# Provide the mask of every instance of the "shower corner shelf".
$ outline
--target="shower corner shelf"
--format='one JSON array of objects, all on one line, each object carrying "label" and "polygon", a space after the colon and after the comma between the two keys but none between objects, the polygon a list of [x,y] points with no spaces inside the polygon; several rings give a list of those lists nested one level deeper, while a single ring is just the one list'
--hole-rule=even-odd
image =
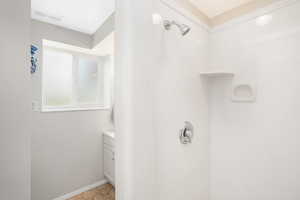
[{"label": "shower corner shelf", "polygon": [[235,74],[231,72],[223,71],[209,71],[207,72],[200,72],[200,76],[202,77],[209,78],[233,78]]}]

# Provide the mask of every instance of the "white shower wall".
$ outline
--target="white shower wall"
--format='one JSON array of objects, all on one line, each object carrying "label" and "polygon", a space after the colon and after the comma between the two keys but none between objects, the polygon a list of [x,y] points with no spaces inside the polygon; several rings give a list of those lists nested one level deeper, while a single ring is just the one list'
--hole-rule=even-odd
[{"label": "white shower wall", "polygon": [[[163,19],[174,20],[179,23],[183,23],[189,26],[191,30],[186,36],[182,36],[176,27],[172,27],[172,30],[166,31],[159,25],[156,33],[159,35],[159,49],[156,67],[155,68],[156,74],[154,78],[155,82],[154,109],[155,107],[155,125],[157,137],[157,156],[159,199],[162,200],[181,200],[185,199],[194,200],[200,199],[204,200],[208,200],[208,103],[205,89],[199,75],[199,71],[204,70],[207,66],[208,62],[207,55],[209,33],[203,26],[188,19],[161,3],[158,10]],[[183,128],[185,121],[190,121],[194,126],[194,136],[192,144],[184,145],[179,142],[179,130]]]},{"label": "white shower wall", "polygon": [[[255,19],[247,20],[215,32],[211,35],[210,58],[210,66],[215,69],[231,70],[237,74],[233,80],[217,80],[211,82],[210,95],[210,175],[210,190],[211,200],[298,200],[300,196],[300,161],[299,157],[300,153],[299,139],[300,141],[300,125],[299,121],[300,115],[300,81],[299,77],[300,71],[300,19],[300,1],[295,1],[289,5],[271,11],[272,21],[264,26],[258,26]],[[231,84],[252,84],[257,90],[257,100],[253,103],[231,103]]]},{"label": "white shower wall", "polygon": [[[118,133],[116,137],[117,144],[116,161],[116,192],[118,200],[144,200],[165,199],[179,200],[186,199],[195,200],[199,199],[208,200],[208,105],[204,90],[198,73],[201,68],[205,68],[207,64],[207,52],[208,32],[200,26],[190,21],[161,4],[159,0],[152,1],[128,0],[117,1],[116,22],[116,126]],[[193,30],[183,38],[175,27],[170,31],[165,31],[161,25],[152,25],[152,13],[159,13],[164,19],[177,20],[190,26]],[[186,120],[191,121],[195,127],[195,136],[191,145],[181,145],[179,139],[179,130],[183,127]]]},{"label": "white shower wall", "polygon": [[[255,18],[250,19],[257,11],[239,19],[237,23],[229,23],[221,29],[209,31],[203,26],[192,21],[156,0],[141,1],[137,0],[117,0],[116,25],[116,80],[116,123],[117,129],[116,180],[117,200],[180,200],[184,199],[193,200],[280,200],[284,199],[293,200],[299,199],[300,162],[299,157],[300,149],[298,145],[300,126],[297,122],[300,116],[299,71],[300,33],[300,2],[294,0],[292,6],[288,4],[271,12],[273,18],[269,25],[257,26]],[[231,103],[231,85],[240,83],[253,84],[257,89],[257,100],[252,103]],[[183,38],[175,27],[168,31],[163,30],[162,25],[153,25],[151,19],[152,13],[158,13],[165,19],[174,20],[188,25],[193,29]],[[191,121],[195,127],[195,136],[191,145],[180,145],[179,140],[179,130],[184,126],[184,121]],[[228,70],[236,73],[235,79],[207,80],[200,78],[200,72],[207,70]]]}]

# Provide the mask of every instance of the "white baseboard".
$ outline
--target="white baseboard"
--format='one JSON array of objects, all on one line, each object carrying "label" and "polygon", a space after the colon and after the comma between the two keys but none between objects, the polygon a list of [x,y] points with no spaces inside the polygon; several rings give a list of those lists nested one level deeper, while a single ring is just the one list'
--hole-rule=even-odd
[{"label": "white baseboard", "polygon": [[66,200],[75,196],[83,192],[85,192],[89,190],[93,189],[97,187],[107,183],[108,181],[104,179],[105,180],[102,180],[93,184],[85,186],[77,190],[70,193],[64,195],[60,197],[58,197],[52,200]]}]

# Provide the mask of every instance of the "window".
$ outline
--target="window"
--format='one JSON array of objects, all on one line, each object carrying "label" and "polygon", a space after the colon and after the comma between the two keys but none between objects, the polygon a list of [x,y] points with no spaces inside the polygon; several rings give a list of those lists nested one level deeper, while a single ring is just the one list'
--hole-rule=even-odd
[{"label": "window", "polygon": [[43,69],[42,102],[42,111],[55,111],[78,110],[103,109],[109,109],[111,96],[110,91],[111,74],[110,57],[103,57],[65,50],[52,47],[44,46],[43,53]]}]

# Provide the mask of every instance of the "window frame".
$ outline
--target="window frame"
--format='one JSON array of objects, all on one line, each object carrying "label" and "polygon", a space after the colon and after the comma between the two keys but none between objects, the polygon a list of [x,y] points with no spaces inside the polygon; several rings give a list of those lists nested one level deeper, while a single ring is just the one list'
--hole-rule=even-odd
[{"label": "window frame", "polygon": [[[98,61],[98,71],[100,68],[103,75],[102,80],[104,84],[104,87],[111,88],[111,83],[109,81],[105,81],[104,75],[104,64],[102,70],[101,68],[101,64],[107,56],[102,56],[83,53],[60,48],[58,48],[46,45],[43,45],[42,55],[42,59],[41,82],[41,112],[60,112],[77,111],[100,110],[111,110],[111,90],[109,94],[104,93],[104,97],[108,103],[104,103],[103,105],[99,104],[78,103],[77,101],[78,97],[76,93],[76,88],[78,88],[77,82],[78,78],[76,73],[78,69],[78,63],[79,57],[86,58],[90,58]],[[52,50],[54,51],[68,53],[73,56],[72,69],[72,104],[67,106],[48,106],[44,103],[46,103],[46,96],[44,87],[45,85],[44,80],[45,82],[44,75],[44,56],[43,51],[46,49]],[[101,80],[99,76],[98,81]]]}]

